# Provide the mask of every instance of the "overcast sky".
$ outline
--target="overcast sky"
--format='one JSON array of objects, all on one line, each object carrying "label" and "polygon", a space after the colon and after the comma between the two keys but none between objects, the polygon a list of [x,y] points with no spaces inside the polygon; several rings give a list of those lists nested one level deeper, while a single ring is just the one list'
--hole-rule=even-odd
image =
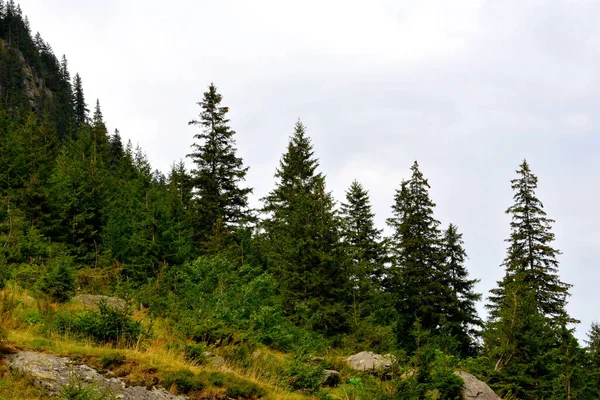
[{"label": "overcast sky", "polygon": [[600,300],[600,189],[598,185],[600,137],[597,110],[600,103],[600,43],[600,2],[581,0],[532,1],[522,0],[418,0],[313,0],[293,1],[271,0],[237,1],[177,0],[173,1],[135,0],[21,0],[22,11],[28,15],[33,32],[39,31],[58,57],[66,53],[72,74],[80,72],[90,109],[99,97],[109,130],[119,129],[123,137],[143,147],[154,167],[166,172],[171,164],[188,154],[196,128],[187,124],[200,113],[197,104],[209,84],[214,81],[230,109],[231,126],[236,130],[239,154],[250,168],[247,181],[255,189],[254,204],[274,186],[273,174],[298,118],[306,125],[329,188],[340,201],[354,177],[369,190],[380,227],[389,216],[394,193],[416,158],[429,181],[438,219],[445,225],[455,223],[464,234],[470,274],[482,280],[477,288],[485,295],[504,274],[500,266],[505,254],[510,221],[503,211],[513,202],[510,182],[524,157],[540,180],[538,194],[551,218],[555,218],[556,247],[562,251],[560,273],[563,280],[574,285],[568,309],[581,322],[576,336],[584,338],[591,322],[599,320]]}]

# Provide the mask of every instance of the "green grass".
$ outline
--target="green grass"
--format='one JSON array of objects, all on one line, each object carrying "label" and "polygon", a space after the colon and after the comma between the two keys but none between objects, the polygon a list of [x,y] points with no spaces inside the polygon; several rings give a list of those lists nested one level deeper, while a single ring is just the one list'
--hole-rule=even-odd
[{"label": "green grass", "polygon": [[[33,299],[27,291],[13,287],[0,292],[0,301],[8,296],[18,306],[11,307],[10,313],[4,313],[0,326],[6,327],[8,347],[13,351],[28,350],[63,356],[92,367],[102,372],[110,371],[123,379],[128,385],[145,386],[162,386],[174,392],[187,392],[198,398],[219,399],[229,398],[236,399],[292,400],[315,399],[312,395],[290,391],[286,375],[287,355],[261,349],[263,356],[255,358],[236,348],[210,349],[225,356],[229,360],[224,367],[218,368],[208,364],[199,365],[196,355],[190,357],[190,349],[174,335],[168,321],[157,319],[152,321],[142,312],[136,312],[131,317],[133,321],[138,321],[146,326],[152,326],[152,335],[133,345],[119,341],[99,344],[97,340],[77,334],[61,333],[51,329],[54,315],[68,313],[77,314],[83,311],[80,305],[70,304],[41,303]],[[48,397],[41,391],[33,387],[26,377],[15,375],[6,369],[0,381],[0,399],[43,399]],[[75,385],[65,388],[64,399],[103,400],[94,397],[97,393]],[[198,353],[204,346],[199,346],[191,353]]]}]

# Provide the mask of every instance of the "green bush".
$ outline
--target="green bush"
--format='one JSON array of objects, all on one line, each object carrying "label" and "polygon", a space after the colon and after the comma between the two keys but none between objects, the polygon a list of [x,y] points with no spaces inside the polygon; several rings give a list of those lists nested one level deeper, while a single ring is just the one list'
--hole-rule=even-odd
[{"label": "green bush", "polygon": [[184,354],[186,360],[199,364],[203,364],[206,360],[205,352],[206,348],[204,344],[192,343],[194,344],[186,344]]},{"label": "green bush", "polygon": [[311,391],[317,389],[321,384],[323,377],[324,368],[321,364],[305,363],[299,360],[295,360],[290,364],[289,371],[289,381],[290,387],[294,390],[307,390]]},{"label": "green bush", "polygon": [[102,389],[96,384],[87,384],[83,382],[82,378],[76,375],[72,375],[68,384],[64,385],[61,390],[60,395],[61,400],[116,400],[117,398],[113,392],[108,388]]},{"label": "green bush", "polygon": [[462,399],[462,389],[464,382],[460,377],[449,371],[440,372],[434,373],[432,380],[432,385],[439,393],[439,399],[458,400]]},{"label": "green bush", "polygon": [[16,266],[12,275],[15,282],[17,282],[21,287],[29,289],[33,289],[41,278],[42,267],[38,265],[34,264],[21,264]]},{"label": "green bush", "polygon": [[226,388],[226,392],[225,395],[229,398],[238,400],[245,399],[258,399],[266,395],[266,392],[259,386],[253,382],[244,379],[232,374],[226,374],[219,372],[204,372],[204,374],[208,374],[208,380],[213,386]]},{"label": "green bush", "polygon": [[73,295],[76,283],[74,272],[74,265],[72,259],[68,257],[60,257],[51,260],[49,263],[49,271],[42,279],[39,284],[39,287],[42,292],[47,295],[53,300],[62,303],[67,302]]},{"label": "green bush", "polygon": [[226,389],[225,395],[229,398],[238,400],[247,399],[259,399],[267,394],[261,387],[254,383],[238,377],[232,374],[228,374],[219,372],[213,372],[203,371],[198,374],[195,374],[189,370],[185,369],[166,375],[163,379],[162,383],[168,389],[174,391],[179,394],[187,394],[200,391],[211,386],[217,387],[221,387]]},{"label": "green bush", "polygon": [[99,343],[114,343],[121,342],[127,345],[133,345],[136,341],[149,335],[140,322],[132,319],[128,310],[115,308],[109,306],[104,302],[100,302],[98,311],[89,310],[74,315],[69,313],[57,313],[53,322],[53,328],[60,333],[67,334],[72,334],[90,338]]},{"label": "green bush", "polygon": [[192,371],[186,369],[166,375],[163,379],[163,385],[169,390],[173,390],[179,394],[187,394],[192,391],[199,391],[208,386],[206,381],[199,376],[194,374]]}]

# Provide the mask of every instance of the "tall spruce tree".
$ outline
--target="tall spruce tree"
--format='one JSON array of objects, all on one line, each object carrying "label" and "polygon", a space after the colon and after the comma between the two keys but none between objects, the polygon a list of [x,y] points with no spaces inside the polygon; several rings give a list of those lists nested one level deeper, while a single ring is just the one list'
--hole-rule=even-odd
[{"label": "tall spruce tree", "polygon": [[59,139],[63,142],[71,137],[73,125],[76,121],[75,114],[75,105],[73,89],[70,73],[68,67],[68,62],[66,56],[63,54],[60,64],[58,75],[55,83],[56,89],[56,98],[57,102],[56,107],[56,120]]},{"label": "tall spruce tree", "polygon": [[358,319],[371,313],[374,304],[370,304],[375,296],[380,293],[384,269],[383,271],[386,250],[381,238],[382,230],[376,228],[368,192],[356,179],[346,192],[346,201],[341,204],[341,217],[342,225],[341,236],[343,248],[348,262],[349,292],[353,296],[348,300],[352,301],[354,321],[355,325]]},{"label": "tall spruce tree", "polygon": [[412,176],[410,180],[402,182],[401,187],[396,193],[393,208],[393,217],[386,221],[393,230],[391,241],[393,264],[389,274],[388,290],[393,294],[398,315],[396,330],[399,343],[410,351],[414,350],[414,342],[409,334],[418,320],[422,328],[435,334],[442,325],[446,301],[451,296],[449,288],[444,284],[442,262],[440,222],[432,215],[435,205],[429,197],[428,191],[430,187],[420,170],[416,160],[411,168]]},{"label": "tall spruce tree", "polygon": [[476,304],[481,298],[481,294],[475,292],[474,286],[480,280],[474,279],[469,279],[469,274],[464,264],[467,257],[462,236],[455,225],[450,224],[443,234],[442,242],[443,268],[443,275],[447,285],[451,290],[451,301],[445,304],[446,316],[446,331],[458,344],[458,353],[464,356],[471,356],[476,354],[478,345],[475,339],[479,334],[483,324],[477,313]]},{"label": "tall spruce tree", "polygon": [[517,171],[519,177],[511,181],[511,185],[514,192],[514,204],[505,211],[511,216],[511,236],[506,240],[509,244],[506,257],[502,265],[505,269],[505,275],[502,281],[498,282],[498,288],[493,289],[487,306],[490,311],[490,318],[495,319],[505,296],[505,287],[515,280],[516,275],[522,275],[521,279],[526,288],[533,291],[539,310],[541,314],[555,320],[566,315],[565,305],[571,285],[562,282],[558,274],[558,262],[557,257],[561,252],[552,247],[555,236],[551,231],[551,226],[554,220],[548,218],[541,202],[536,196],[535,192],[538,180],[530,169],[528,164],[525,160]]},{"label": "tall spruce tree", "polygon": [[239,185],[245,180],[248,167],[244,167],[242,158],[236,156],[235,140],[234,136],[236,132],[229,127],[229,121],[227,115],[229,108],[221,105],[222,95],[218,93],[215,85],[211,83],[201,102],[197,104],[202,108],[198,120],[193,120],[189,124],[199,126],[202,130],[193,137],[197,140],[192,146],[193,152],[187,156],[194,162],[194,167],[191,172],[195,198],[195,205],[198,215],[196,227],[196,239],[201,242],[207,241],[212,232],[217,228],[217,224],[220,220],[227,230],[231,231],[250,219],[250,211],[248,207],[248,195],[252,192],[252,188],[244,188]]},{"label": "tall spruce tree", "polygon": [[585,350],[587,355],[588,361],[587,365],[590,377],[590,387],[596,398],[600,398],[600,325],[596,322],[592,323],[589,331],[587,334],[587,338],[585,341],[587,345]]},{"label": "tall spruce tree", "polygon": [[269,268],[274,275],[278,276],[283,305],[287,314],[297,324],[329,334],[346,330],[346,311],[343,303],[345,282],[345,274],[342,267],[339,243],[339,220],[334,209],[334,201],[330,193],[325,191],[325,178],[321,173],[317,173],[318,161],[314,156],[311,142],[305,133],[305,126],[298,120],[293,135],[290,140],[287,151],[283,156],[275,175],[278,180],[276,186],[263,200],[266,217],[262,224],[264,250]]},{"label": "tall spruce tree", "polygon": [[79,74],[77,73],[74,78],[73,86],[74,104],[74,109],[75,123],[78,127],[88,122],[89,114],[89,110],[86,103],[83,90],[82,80]]},{"label": "tall spruce tree", "polygon": [[567,359],[557,358],[552,350],[571,342],[564,337],[571,334],[566,325],[575,322],[568,314],[565,308],[570,286],[559,279],[558,272],[558,250],[553,247],[554,235],[551,231],[551,225],[554,221],[547,217],[541,202],[536,196],[537,178],[531,171],[525,160],[517,171],[518,178],[511,180],[514,204],[505,211],[511,216],[511,233],[508,239],[507,255],[502,265],[505,269],[505,276],[491,292],[488,301],[489,318],[484,334],[485,346],[488,358],[491,362],[490,384],[502,394],[511,394],[523,399],[549,398],[555,389],[551,382],[557,382],[558,365],[568,369]]}]

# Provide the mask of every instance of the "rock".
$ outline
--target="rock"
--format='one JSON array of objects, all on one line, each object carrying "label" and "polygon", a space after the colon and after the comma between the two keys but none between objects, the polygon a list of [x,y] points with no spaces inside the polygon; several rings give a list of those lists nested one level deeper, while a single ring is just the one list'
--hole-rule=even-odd
[{"label": "rock", "polygon": [[126,387],[124,382],[117,378],[105,378],[94,369],[86,365],[76,365],[71,362],[67,358],[32,352],[21,352],[4,357],[6,364],[12,369],[26,375],[30,376],[35,385],[46,390],[50,396],[60,396],[61,392],[65,386],[73,385],[92,386],[100,393],[111,394],[117,398],[127,400],[181,400],[188,398],[184,396],[177,396],[170,394],[165,389],[158,389],[148,390],[142,387]]},{"label": "rock", "polygon": [[326,369],[323,373],[321,384],[323,386],[336,386],[340,383],[341,379],[340,373],[338,371],[334,370],[330,370]]},{"label": "rock", "polygon": [[356,370],[363,371],[367,370],[370,371],[374,371],[382,369],[385,370],[390,368],[395,360],[395,358],[392,354],[381,355],[371,352],[361,352],[347,358],[347,361],[352,368]]},{"label": "rock", "polygon": [[73,300],[82,304],[86,307],[91,308],[97,307],[98,303],[102,301],[106,302],[108,306],[122,310],[128,305],[125,300],[119,298],[100,295],[83,294],[73,297]]},{"label": "rock", "polygon": [[474,376],[468,373],[461,371],[457,371],[454,373],[464,380],[463,393],[463,400],[470,400],[474,399],[481,400],[502,400],[486,383],[479,380]]},{"label": "rock", "polygon": [[211,364],[216,367],[220,367],[224,366],[225,362],[225,360],[223,357],[219,356],[207,351],[203,353],[207,360],[207,362]]}]

